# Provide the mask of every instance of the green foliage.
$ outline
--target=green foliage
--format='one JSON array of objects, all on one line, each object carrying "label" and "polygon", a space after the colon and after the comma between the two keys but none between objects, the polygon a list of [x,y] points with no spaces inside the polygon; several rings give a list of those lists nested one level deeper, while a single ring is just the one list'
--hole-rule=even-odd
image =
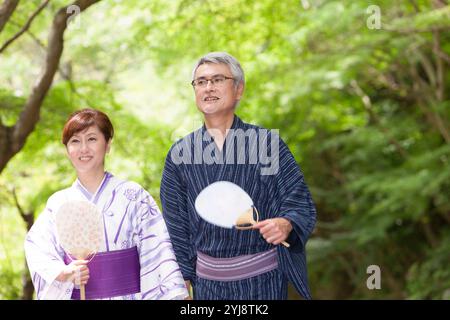
[{"label": "green foliage", "polygon": [[21,287],[20,278],[21,274],[13,269],[7,269],[2,266],[0,269],[0,273],[2,276],[0,282],[0,299],[5,300],[16,300],[20,298],[20,294],[22,289]]},{"label": "green foliage", "polygon": [[17,121],[21,108],[25,101],[23,98],[15,96],[10,90],[0,89],[0,123],[1,123],[7,126],[11,126]]},{"label": "green foliage", "polygon": [[19,216],[17,212],[12,209],[4,207],[5,203],[3,201],[5,195],[3,185],[0,184],[0,198],[1,202],[0,211],[0,286],[0,299],[19,299],[22,293],[22,288],[21,277],[24,271],[24,256],[23,249],[24,229],[23,225],[17,222]]},{"label": "green foliage", "polygon": [[[0,177],[0,211],[10,216],[7,233],[23,229],[10,192],[15,187],[24,210],[40,213],[50,193],[72,184],[75,176],[60,140],[62,126],[71,111],[89,106],[101,109],[110,115],[116,130],[112,151],[107,158],[107,169],[118,176],[139,182],[159,201],[159,185],[165,157],[170,146],[175,140],[201,125],[201,118],[195,108],[190,80],[193,65],[197,58],[210,51],[227,51],[239,59],[246,73],[246,90],[237,112],[245,121],[278,129],[300,164],[318,209],[318,224],[307,246],[310,283],[315,298],[322,299],[448,299],[450,284],[449,262],[450,184],[450,142],[445,134],[450,132],[450,67],[449,5],[437,8],[429,1],[376,1],[381,14],[381,29],[368,28],[369,4],[365,1],[287,1],[260,0],[202,1],[198,0],[150,1],[131,0],[127,1],[102,1],[81,15],[79,29],[72,27],[66,31],[64,53],[60,68],[70,75],[69,79],[58,74],[44,102],[39,123],[22,151],[14,157]],[[52,1],[34,23],[28,33],[0,55],[0,120],[5,125],[15,124],[41,64],[52,15],[68,1]],[[18,298],[20,289],[20,268],[9,267],[7,260],[22,266],[23,252],[6,238],[0,262],[2,278],[0,297]],[[380,265],[382,276],[382,290],[367,290],[367,265]],[[21,3],[12,18],[20,26],[37,6],[37,2],[26,1]],[[1,44],[20,29],[9,23],[0,36]]]},{"label": "green foliage", "polygon": [[443,267],[450,263],[449,253],[450,251],[450,228],[443,229],[444,235],[441,244],[436,248],[429,252],[424,262],[420,263],[418,262],[412,265],[407,276],[407,290],[411,299],[450,299],[449,291],[450,285],[450,272],[449,268]]}]

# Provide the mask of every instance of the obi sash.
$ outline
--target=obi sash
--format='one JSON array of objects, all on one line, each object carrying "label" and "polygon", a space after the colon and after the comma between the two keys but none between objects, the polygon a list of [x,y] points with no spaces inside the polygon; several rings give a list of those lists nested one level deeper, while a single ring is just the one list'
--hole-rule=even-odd
[{"label": "obi sash", "polygon": [[250,255],[245,255],[229,258],[215,258],[207,255],[201,252],[197,252],[197,257],[196,272],[198,277],[205,279],[219,281],[235,281],[250,278],[270,271],[278,268],[277,254],[276,247],[270,250]]},{"label": "obi sash", "polygon": [[[126,295],[140,292],[140,264],[138,251],[136,246],[128,249],[97,253],[94,257],[87,265],[89,269],[89,278],[88,282],[85,286],[86,299],[100,299]],[[74,288],[72,294],[71,299],[80,300],[80,290]],[[69,264],[71,260],[66,254],[64,257],[65,264]]]}]

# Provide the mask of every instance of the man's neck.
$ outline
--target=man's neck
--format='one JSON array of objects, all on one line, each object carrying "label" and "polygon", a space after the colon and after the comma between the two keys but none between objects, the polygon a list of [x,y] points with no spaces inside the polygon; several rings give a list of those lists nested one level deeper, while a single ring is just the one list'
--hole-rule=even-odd
[{"label": "man's neck", "polygon": [[104,169],[100,170],[81,173],[78,173],[77,175],[80,182],[91,194],[94,194],[97,190],[101,183],[104,177],[105,173]]},{"label": "man's neck", "polygon": [[225,117],[223,116],[205,116],[205,125],[207,130],[211,137],[213,137],[216,144],[221,151],[226,137],[227,130],[231,128],[234,120],[234,112],[230,115]]}]

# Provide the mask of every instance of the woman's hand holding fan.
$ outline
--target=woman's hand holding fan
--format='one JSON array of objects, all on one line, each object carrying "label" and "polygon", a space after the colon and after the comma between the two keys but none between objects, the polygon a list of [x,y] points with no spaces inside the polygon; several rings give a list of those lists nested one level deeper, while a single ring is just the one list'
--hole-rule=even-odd
[{"label": "woman's hand holding fan", "polygon": [[87,266],[89,260],[73,260],[70,264],[65,266],[65,267],[56,280],[63,282],[68,282],[66,281],[72,282],[77,285],[86,285],[89,279],[89,270]]}]

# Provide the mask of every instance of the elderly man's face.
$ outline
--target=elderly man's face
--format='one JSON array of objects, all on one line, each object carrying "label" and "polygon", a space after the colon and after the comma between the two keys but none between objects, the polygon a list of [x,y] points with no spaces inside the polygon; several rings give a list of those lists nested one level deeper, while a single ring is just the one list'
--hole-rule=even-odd
[{"label": "elderly man's face", "polygon": [[[195,89],[196,103],[199,110],[206,116],[212,115],[221,116],[227,116],[234,113],[234,109],[237,103],[241,98],[244,89],[242,83],[236,88],[232,79],[227,79],[219,84],[213,84],[210,80],[205,87],[196,86]],[[206,79],[208,80],[218,76],[224,76],[228,78],[234,77],[233,76],[230,69],[227,65],[223,64],[206,63],[199,66],[196,71],[194,79]]]}]

